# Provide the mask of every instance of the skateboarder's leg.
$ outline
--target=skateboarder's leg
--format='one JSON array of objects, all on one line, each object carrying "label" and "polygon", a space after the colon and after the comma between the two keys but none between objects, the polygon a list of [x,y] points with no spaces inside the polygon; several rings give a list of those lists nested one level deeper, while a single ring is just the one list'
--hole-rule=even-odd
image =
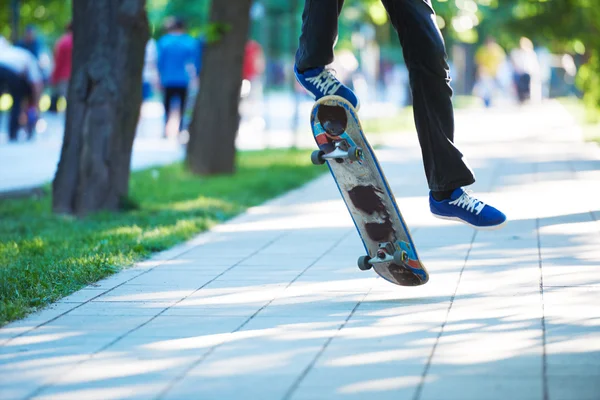
[{"label": "skateboarder's leg", "polygon": [[452,92],[445,45],[440,31],[436,23],[435,13],[429,0],[382,0],[400,39],[406,64],[409,71],[415,121],[422,152],[425,171],[430,190],[430,207],[434,215],[444,218],[459,220],[478,227],[492,227],[502,225],[507,218],[501,212],[471,196],[461,188],[475,182],[473,173],[466,163],[461,152],[454,146],[454,113],[451,99]]},{"label": "skateboarder's leg", "polygon": [[338,95],[349,101],[354,107],[358,109],[358,100],[353,92],[338,80],[325,67],[333,62],[334,58],[333,50],[338,34],[338,18],[343,6],[344,0],[305,0],[305,5],[302,17],[302,28],[295,60],[295,74],[298,81],[316,100],[327,95]]},{"label": "skateboarder's leg", "polygon": [[305,0],[305,5],[302,17],[302,23],[301,34],[299,40],[299,47],[296,53],[296,67],[301,73],[306,70],[324,66],[333,62],[334,58],[333,48],[337,39],[338,31],[338,18],[343,6],[344,0]]},{"label": "skateboarder's leg", "polygon": [[382,0],[398,33],[409,73],[413,102],[415,122],[421,146],[426,176],[431,190],[436,191],[446,191],[474,183],[474,177],[472,172],[463,160],[463,155],[454,145],[454,118],[451,98],[452,93],[444,41],[435,21],[435,15],[429,0]]}]

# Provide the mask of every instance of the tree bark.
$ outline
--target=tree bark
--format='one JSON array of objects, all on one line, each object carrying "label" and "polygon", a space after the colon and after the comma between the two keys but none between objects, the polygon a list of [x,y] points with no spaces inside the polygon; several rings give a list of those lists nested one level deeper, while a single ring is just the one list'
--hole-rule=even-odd
[{"label": "tree bark", "polygon": [[131,154],[142,98],[142,72],[146,43],[149,36],[149,28],[144,0],[73,0],[73,18],[74,44],[71,80],[67,98],[68,102],[64,138],[59,165],[53,184],[53,210],[58,213],[74,214],[80,216],[99,210],[118,210],[122,201],[128,194]]},{"label": "tree bark", "polygon": [[220,37],[206,47],[200,79],[200,88],[189,130],[190,138],[187,148],[186,163],[189,169],[196,174],[207,175],[233,173],[235,169],[235,140],[240,123],[239,107],[244,51],[248,37],[251,0],[238,0],[234,1],[212,1],[210,20],[214,31],[217,31]]}]

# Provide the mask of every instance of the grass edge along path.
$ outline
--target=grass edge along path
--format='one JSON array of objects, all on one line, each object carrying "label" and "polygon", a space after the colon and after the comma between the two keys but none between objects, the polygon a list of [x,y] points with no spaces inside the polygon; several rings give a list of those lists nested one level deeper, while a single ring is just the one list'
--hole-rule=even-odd
[{"label": "grass edge along path", "polygon": [[51,211],[51,197],[48,185],[44,196],[0,200],[0,326],[23,317],[82,288],[113,274],[156,253],[173,247],[214,226],[266,201],[298,187],[326,172],[326,168],[313,166],[310,162],[310,152],[298,150],[263,150],[238,153],[237,171],[234,175],[203,178],[191,175],[178,163],[131,173],[130,190],[132,210],[118,213],[99,213],[80,219],[54,215]]},{"label": "grass edge along path", "polygon": [[582,100],[574,96],[570,97],[562,97],[557,99],[562,106],[567,110],[581,127],[583,131],[584,140],[594,142],[600,145],[600,111],[594,112],[586,108]]}]

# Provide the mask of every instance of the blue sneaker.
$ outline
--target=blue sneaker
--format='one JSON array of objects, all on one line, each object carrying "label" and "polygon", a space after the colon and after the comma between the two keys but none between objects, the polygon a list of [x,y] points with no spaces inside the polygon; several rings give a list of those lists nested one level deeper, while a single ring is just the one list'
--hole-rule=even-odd
[{"label": "blue sneaker", "polygon": [[351,89],[344,85],[328,70],[323,67],[316,68],[307,70],[300,74],[295,66],[294,71],[296,79],[314,98],[316,100],[328,95],[337,95],[349,101],[358,112],[360,105],[358,98]]},{"label": "blue sneaker", "polygon": [[506,216],[499,210],[473,197],[469,192],[465,191],[461,188],[457,188],[452,193],[449,200],[436,201],[430,193],[429,200],[431,212],[437,217],[443,219],[460,221],[479,229],[495,229],[500,227],[506,223]]}]

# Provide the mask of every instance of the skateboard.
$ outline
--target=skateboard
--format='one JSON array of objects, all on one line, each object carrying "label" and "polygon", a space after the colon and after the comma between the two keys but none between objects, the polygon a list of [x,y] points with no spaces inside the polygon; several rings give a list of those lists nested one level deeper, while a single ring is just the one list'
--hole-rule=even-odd
[{"label": "skateboard", "polygon": [[352,105],[340,96],[327,96],[318,100],[311,111],[311,125],[313,134],[319,149],[311,153],[311,162],[316,165],[327,164],[351,216],[367,253],[358,259],[358,267],[364,271],[374,269],[377,274],[389,282],[403,286],[418,286],[427,283],[430,276],[419,258],[408,228],[403,219],[392,192],[375,155],[363,132],[359,119]]}]

